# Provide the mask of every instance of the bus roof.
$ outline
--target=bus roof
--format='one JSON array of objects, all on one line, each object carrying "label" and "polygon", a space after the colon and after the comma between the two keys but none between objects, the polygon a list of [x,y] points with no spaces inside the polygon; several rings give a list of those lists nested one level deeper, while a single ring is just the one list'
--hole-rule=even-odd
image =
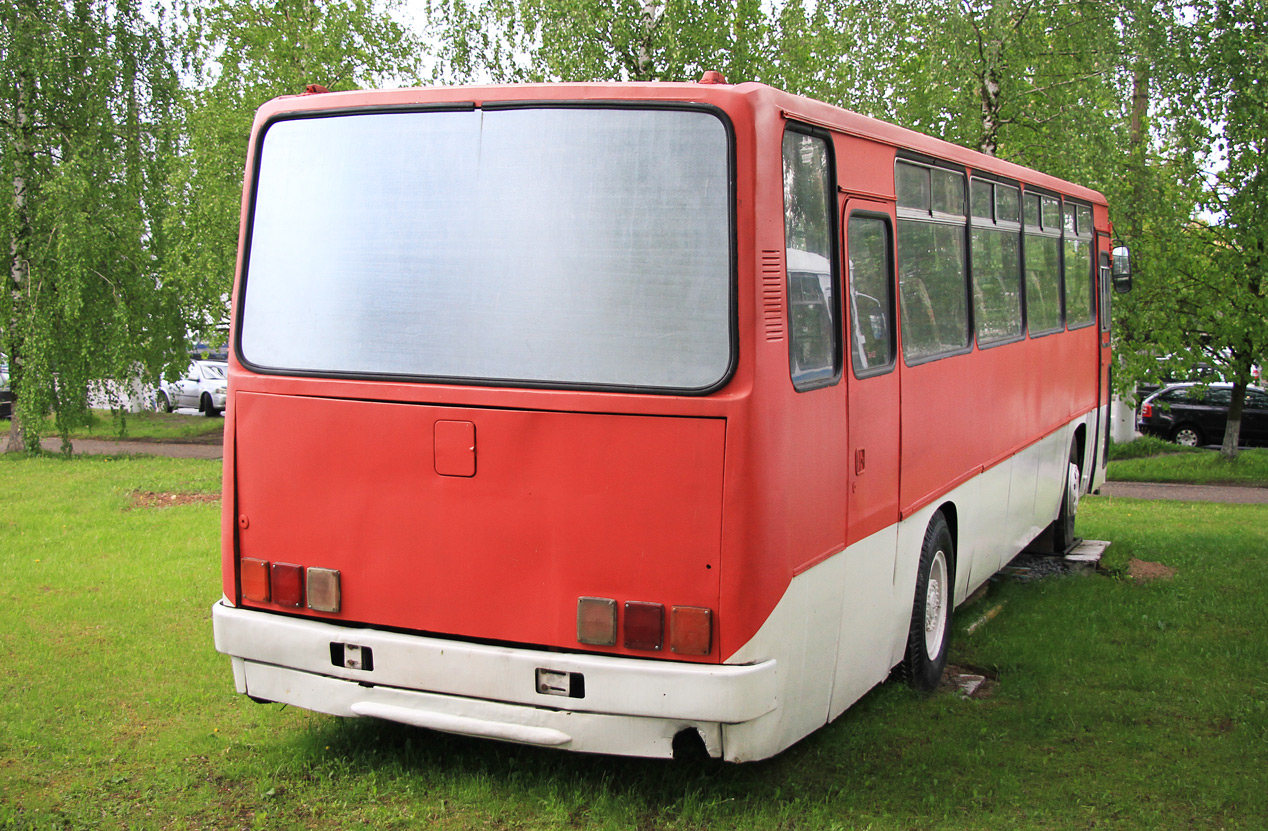
[{"label": "bus roof", "polygon": [[1105,197],[1095,190],[906,128],[807,97],[791,94],[762,83],[725,84],[646,82],[603,82],[599,83],[483,85],[317,93],[284,96],[265,103],[256,114],[256,129],[274,117],[301,111],[342,110],[366,107],[465,106],[482,107],[490,104],[580,101],[609,102],[657,101],[695,103],[718,106],[734,116],[737,107],[747,107],[752,113],[773,109],[786,118],[947,161],[1105,206]]}]

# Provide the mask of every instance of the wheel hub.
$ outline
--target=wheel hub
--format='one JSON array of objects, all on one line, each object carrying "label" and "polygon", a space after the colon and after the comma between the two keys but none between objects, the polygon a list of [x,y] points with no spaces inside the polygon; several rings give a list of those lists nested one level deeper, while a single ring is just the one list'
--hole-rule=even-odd
[{"label": "wheel hub", "polygon": [[1069,513],[1072,517],[1076,514],[1080,498],[1080,471],[1077,465],[1072,462],[1069,464],[1067,480],[1067,490]]},{"label": "wheel hub", "polygon": [[945,552],[939,550],[935,554],[931,563],[927,585],[925,608],[925,640],[926,654],[930,660],[936,660],[941,650],[947,622],[948,602],[947,569]]}]

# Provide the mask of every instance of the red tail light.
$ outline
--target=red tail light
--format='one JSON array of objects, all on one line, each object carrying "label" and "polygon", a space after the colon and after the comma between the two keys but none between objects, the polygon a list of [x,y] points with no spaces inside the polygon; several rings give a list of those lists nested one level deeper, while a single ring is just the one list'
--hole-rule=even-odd
[{"label": "red tail light", "polygon": [[624,644],[627,648],[642,650],[661,650],[663,642],[664,622],[664,613],[662,604],[641,602],[626,602],[624,609]]},{"label": "red tail light", "polygon": [[1146,419],[1152,417],[1152,411],[1153,407],[1152,403],[1144,403],[1141,408],[1141,418]]},{"label": "red tail light", "polygon": [[284,606],[299,607],[303,606],[303,568],[299,565],[279,563],[272,563],[270,576],[272,585],[273,602]]}]

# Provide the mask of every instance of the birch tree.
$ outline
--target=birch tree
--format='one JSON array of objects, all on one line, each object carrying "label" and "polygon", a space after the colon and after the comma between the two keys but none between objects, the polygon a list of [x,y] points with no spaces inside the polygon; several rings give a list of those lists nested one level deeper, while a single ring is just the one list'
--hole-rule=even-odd
[{"label": "birch tree", "polygon": [[163,181],[175,138],[170,117],[177,79],[159,31],[142,17],[137,0],[75,0],[63,3],[32,0],[0,0],[0,170],[11,189],[0,215],[0,236],[8,241],[7,289],[0,298],[0,349],[8,361],[16,402],[8,442],[10,448],[36,449],[49,411],[62,435],[87,416],[87,384],[93,380],[133,381],[138,375],[154,376],[180,352],[184,337],[179,298],[158,279],[162,256]]},{"label": "birch tree", "polygon": [[228,321],[228,302],[235,265],[247,140],[255,112],[262,103],[277,96],[302,93],[310,83],[335,91],[397,84],[418,80],[419,47],[415,39],[390,13],[397,3],[366,0],[205,0],[180,3],[183,64],[190,81],[179,104],[184,128],[180,153],[173,161],[167,199],[173,208],[163,228],[171,244],[163,276],[182,293],[193,333],[210,342],[223,341]]}]

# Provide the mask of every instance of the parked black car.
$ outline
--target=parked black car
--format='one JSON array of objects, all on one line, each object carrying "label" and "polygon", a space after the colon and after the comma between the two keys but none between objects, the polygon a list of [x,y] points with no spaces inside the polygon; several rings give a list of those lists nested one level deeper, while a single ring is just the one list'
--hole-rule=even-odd
[{"label": "parked black car", "polygon": [[[1159,436],[1183,445],[1194,446],[1222,442],[1227,421],[1232,385],[1228,383],[1214,383],[1207,385],[1184,383],[1170,385],[1147,397],[1141,405],[1136,428],[1143,434]],[[1240,431],[1240,443],[1244,445],[1268,445],[1268,392],[1256,387],[1247,387]]]}]

